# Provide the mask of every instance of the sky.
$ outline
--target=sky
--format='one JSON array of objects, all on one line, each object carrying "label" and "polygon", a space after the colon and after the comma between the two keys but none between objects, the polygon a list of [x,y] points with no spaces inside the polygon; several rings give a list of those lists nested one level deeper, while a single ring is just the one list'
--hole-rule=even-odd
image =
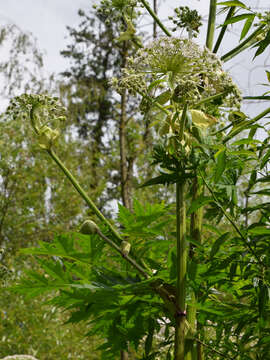
[{"label": "sky", "polygon": [[[10,0],[1,2],[0,11],[0,24],[15,23],[21,30],[33,33],[37,39],[37,42],[40,49],[45,52],[44,59],[45,68],[48,73],[64,71],[68,66],[68,61],[60,56],[60,51],[64,49],[68,43],[68,33],[66,26],[76,27],[79,23],[80,19],[77,13],[79,8],[87,11],[91,9],[94,2],[93,0]],[[253,52],[244,52],[236,61],[224,65],[244,92],[254,94],[262,91],[259,83],[265,82],[266,78],[263,69],[266,66],[270,67],[269,50],[263,55],[252,62]],[[186,5],[196,9],[202,15],[204,22],[204,29],[200,32],[204,35],[197,40],[197,41],[204,45],[206,30],[206,22],[209,6],[209,0],[159,0],[159,16],[168,26],[168,15],[172,14],[175,7]],[[239,28],[234,28],[226,37],[221,52],[225,52],[237,44],[239,37]],[[243,0],[248,5],[252,5],[264,9],[269,8],[269,0]],[[147,30],[147,25],[151,23],[151,18],[145,16],[141,24],[141,30]],[[222,17],[217,19],[222,22]],[[150,25],[149,30],[153,27]],[[100,1],[96,0],[96,4]]]}]

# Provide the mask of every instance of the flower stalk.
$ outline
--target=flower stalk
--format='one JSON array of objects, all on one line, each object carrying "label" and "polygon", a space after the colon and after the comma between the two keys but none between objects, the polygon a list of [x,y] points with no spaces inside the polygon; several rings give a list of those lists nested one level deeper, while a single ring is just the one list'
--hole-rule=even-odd
[{"label": "flower stalk", "polygon": [[210,0],[209,14],[208,23],[207,35],[206,42],[206,46],[211,52],[213,45],[214,36],[216,17],[216,11],[217,1],[215,0]]},{"label": "flower stalk", "polygon": [[141,0],[141,2],[145,8],[164,33],[168,36],[171,36],[171,33],[169,31],[160,20],[157,15],[151,8],[146,0]]},{"label": "flower stalk", "polygon": [[107,220],[94,203],[91,199],[82,188],[76,179],[72,174],[66,167],[52,149],[48,149],[46,150],[49,155],[63,172],[72,184],[76,190],[85,201],[89,207],[97,216],[102,222],[108,226],[112,233],[116,238],[122,242],[123,240],[121,236],[108,220]]}]

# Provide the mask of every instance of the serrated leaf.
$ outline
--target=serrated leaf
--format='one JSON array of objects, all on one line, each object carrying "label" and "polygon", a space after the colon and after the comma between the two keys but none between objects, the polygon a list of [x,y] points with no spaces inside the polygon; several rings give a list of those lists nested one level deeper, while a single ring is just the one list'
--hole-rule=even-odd
[{"label": "serrated leaf", "polygon": [[214,179],[215,183],[217,183],[220,179],[226,167],[226,151],[225,149],[221,149],[223,150],[219,151],[217,158],[217,166],[216,164]]},{"label": "serrated leaf", "polygon": [[187,215],[189,215],[197,210],[203,206],[209,203],[214,201],[212,197],[200,195],[197,199],[193,201],[190,207],[187,212]]},{"label": "serrated leaf", "polygon": [[235,1],[228,1],[217,3],[217,5],[222,5],[230,7],[233,6],[237,6],[242,8],[247,9],[247,6],[243,3],[237,0],[233,0]]},{"label": "serrated leaf", "polygon": [[270,45],[270,29],[267,33],[266,37],[261,41],[257,44],[255,45],[259,47],[258,48],[254,56],[254,58],[255,58],[264,52],[266,48]]},{"label": "serrated leaf", "polygon": [[210,254],[210,258],[213,258],[219,250],[220,246],[226,241],[230,233],[229,232],[225,232],[227,233],[222,234],[214,243],[212,246]]},{"label": "serrated leaf", "polygon": [[251,157],[250,156],[254,158],[258,158],[257,157],[256,153],[253,152],[248,150],[239,150],[237,151],[230,151],[231,156],[232,155],[239,156]]},{"label": "serrated leaf", "polygon": [[259,287],[259,298],[258,300],[259,314],[261,318],[265,318],[266,316],[266,309],[269,298],[268,295],[268,287],[261,281],[260,280]]},{"label": "serrated leaf", "polygon": [[161,184],[166,184],[175,183],[177,180],[178,179],[175,174],[163,174],[161,175],[160,175],[147,181],[143,184],[139,186],[140,188],[154,185]]},{"label": "serrated leaf", "polygon": [[255,15],[248,13],[244,13],[246,14],[243,14],[232,17],[224,22],[224,25],[228,25],[231,24],[247,19],[249,20],[250,17],[253,17],[253,19]]},{"label": "serrated leaf", "polygon": [[166,104],[169,100],[171,97],[171,92],[172,91],[168,90],[164,92],[159,95],[155,98],[155,102],[157,102],[162,105]]},{"label": "serrated leaf", "polygon": [[266,70],[265,69],[267,77],[269,84],[270,82],[270,71]]},{"label": "serrated leaf", "polygon": [[163,79],[159,79],[154,81],[148,86],[148,91],[152,90],[154,88],[167,80]]},{"label": "serrated leaf", "polygon": [[264,156],[261,161],[260,168],[260,169],[264,168],[264,167],[267,163],[270,157],[270,149],[268,149],[268,150]]},{"label": "serrated leaf", "polygon": [[218,122],[216,118],[207,114],[202,111],[198,110],[190,110],[190,111],[192,118],[192,123],[196,126],[200,128],[206,128],[215,124]]},{"label": "serrated leaf", "polygon": [[250,138],[245,138],[247,139],[243,139],[233,142],[234,143],[230,144],[234,146],[247,144],[250,145],[250,144],[253,145],[259,144],[263,143],[259,140],[254,139]]},{"label": "serrated leaf", "polygon": [[248,233],[254,235],[269,235],[270,233],[270,229],[264,226],[258,226],[248,229]]}]

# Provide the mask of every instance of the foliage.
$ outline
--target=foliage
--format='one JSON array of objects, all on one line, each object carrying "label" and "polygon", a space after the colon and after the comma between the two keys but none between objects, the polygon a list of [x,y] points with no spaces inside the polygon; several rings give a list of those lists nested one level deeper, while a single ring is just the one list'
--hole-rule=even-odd
[{"label": "foliage", "polygon": [[[90,339],[84,336],[89,330],[89,326],[85,324],[64,324],[68,318],[68,314],[65,314],[55,307],[43,304],[49,300],[49,297],[41,296],[35,299],[27,299],[20,295],[11,293],[1,286],[1,308],[0,315],[1,319],[0,330],[0,358],[14,354],[32,354],[40,360],[55,358],[63,360],[66,359],[85,359],[86,357],[90,359],[99,359],[99,355],[97,351],[93,351],[98,344],[97,338],[93,337]],[[6,285],[10,284],[16,273],[21,271],[20,268],[37,269],[36,263],[28,259],[27,261],[19,257],[7,258],[5,262],[11,271],[8,279],[6,279]]]}]

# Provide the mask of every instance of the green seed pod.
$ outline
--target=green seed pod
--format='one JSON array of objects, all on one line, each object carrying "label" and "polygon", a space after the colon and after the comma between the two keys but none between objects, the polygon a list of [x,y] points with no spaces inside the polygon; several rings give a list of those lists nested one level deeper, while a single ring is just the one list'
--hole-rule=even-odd
[{"label": "green seed pod", "polygon": [[121,249],[123,253],[124,256],[127,256],[129,253],[131,248],[131,244],[130,243],[126,241],[122,241],[121,245]]},{"label": "green seed pod", "polygon": [[80,229],[79,232],[86,235],[96,234],[99,230],[98,225],[97,227],[96,223],[91,220],[85,220]]}]

